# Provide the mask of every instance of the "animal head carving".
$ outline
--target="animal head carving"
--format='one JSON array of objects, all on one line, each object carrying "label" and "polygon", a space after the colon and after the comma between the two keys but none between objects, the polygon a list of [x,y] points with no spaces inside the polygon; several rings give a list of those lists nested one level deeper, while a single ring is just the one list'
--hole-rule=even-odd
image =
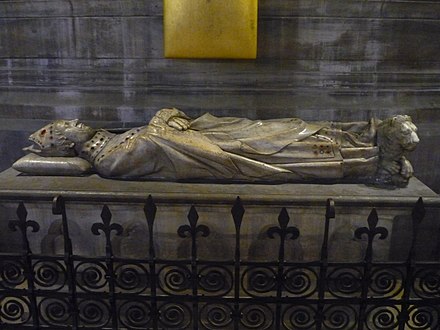
[{"label": "animal head carving", "polygon": [[409,180],[413,175],[413,168],[410,162],[406,159],[405,154],[410,151],[414,150],[419,142],[417,132],[417,128],[412,122],[411,117],[404,115],[400,115],[386,119],[379,125],[377,134],[378,144],[380,148],[380,159],[376,176],[378,182],[387,184],[390,183],[395,186],[402,187],[406,186]]},{"label": "animal head carving", "polygon": [[410,151],[414,150],[419,142],[419,138],[417,134],[417,128],[412,121],[411,117],[406,115],[398,115],[381,122],[383,136],[388,142],[398,146],[404,151]]}]

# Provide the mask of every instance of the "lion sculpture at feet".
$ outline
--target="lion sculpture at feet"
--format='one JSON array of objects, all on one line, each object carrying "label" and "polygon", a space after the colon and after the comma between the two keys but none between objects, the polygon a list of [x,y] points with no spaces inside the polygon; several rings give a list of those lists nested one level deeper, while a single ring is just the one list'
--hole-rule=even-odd
[{"label": "lion sculpture at feet", "polygon": [[417,133],[417,128],[412,122],[410,116],[399,115],[385,120],[379,126],[377,132],[377,143],[380,149],[379,161],[377,171],[376,180],[382,183],[394,185],[401,187],[407,185],[408,181],[413,175],[414,171],[412,165],[404,155],[414,150],[419,141]]}]

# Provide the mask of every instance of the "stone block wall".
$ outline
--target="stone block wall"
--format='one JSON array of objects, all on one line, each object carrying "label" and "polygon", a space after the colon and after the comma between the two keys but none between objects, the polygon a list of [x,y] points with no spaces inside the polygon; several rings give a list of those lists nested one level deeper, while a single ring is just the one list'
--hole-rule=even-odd
[{"label": "stone block wall", "polygon": [[158,109],[175,105],[194,117],[208,112],[218,115],[230,115],[260,118],[299,117],[308,120],[365,120],[372,116],[382,118],[400,113],[410,114],[420,129],[421,142],[412,159],[418,177],[436,191],[440,192],[440,154],[436,152],[440,139],[440,3],[430,1],[278,0],[259,0],[258,60],[176,60],[163,58],[162,0],[0,0],[0,133],[1,169],[7,168],[20,155],[28,134],[54,118],[78,118],[89,124],[101,127],[130,127],[146,123]]}]

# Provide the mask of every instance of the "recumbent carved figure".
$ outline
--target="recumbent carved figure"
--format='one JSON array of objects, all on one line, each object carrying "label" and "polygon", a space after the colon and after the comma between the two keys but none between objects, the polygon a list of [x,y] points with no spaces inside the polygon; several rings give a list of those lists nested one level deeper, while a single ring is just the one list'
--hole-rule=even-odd
[{"label": "recumbent carved figure", "polygon": [[25,149],[35,155],[29,155],[16,162],[13,167],[24,173],[54,175],[79,174],[72,170],[79,163],[88,165],[80,170],[80,174],[91,169],[103,177],[126,179],[138,179],[216,181],[278,182],[348,181],[367,182],[405,186],[414,171],[405,154],[414,149],[419,141],[416,127],[409,116],[399,115],[382,121],[373,119],[368,122],[341,123],[335,122],[306,122],[296,118],[265,120],[255,120],[231,117],[217,117],[207,114],[193,120],[180,110],[173,108],[159,110],[147,126],[135,128],[121,134],[115,134],[102,129],[94,129],[74,120],[57,120],[38,130],[29,137],[33,145]]}]

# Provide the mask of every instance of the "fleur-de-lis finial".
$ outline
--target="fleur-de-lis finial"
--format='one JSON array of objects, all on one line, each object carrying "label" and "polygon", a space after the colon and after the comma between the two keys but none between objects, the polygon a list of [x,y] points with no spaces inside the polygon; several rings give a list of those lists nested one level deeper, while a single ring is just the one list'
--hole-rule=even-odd
[{"label": "fleur-de-lis finial", "polygon": [[32,232],[38,232],[40,228],[39,224],[32,220],[27,220],[28,213],[25,206],[23,202],[20,202],[16,213],[19,220],[13,220],[9,221],[8,226],[11,231],[15,231],[19,230],[22,236],[23,248],[27,253],[31,253],[29,242],[27,236],[27,229],[30,228],[32,229]]},{"label": "fleur-de-lis finial", "polygon": [[298,229],[297,228],[292,226],[288,227],[288,224],[290,220],[286,207],[281,209],[278,219],[279,227],[274,226],[269,228],[267,231],[267,236],[270,238],[275,238],[275,234],[279,235],[282,241],[286,239],[290,239],[294,240],[298,238],[300,233]]},{"label": "fleur-de-lis finial", "polygon": [[198,233],[200,233],[203,237],[207,237],[210,233],[210,232],[209,228],[205,225],[197,225],[197,224],[199,217],[198,213],[195,207],[193,206],[192,205],[188,214],[188,220],[190,224],[191,225],[183,225],[178,228],[178,235],[183,238],[188,237],[192,237],[194,240]]},{"label": "fleur-de-lis finial", "polygon": [[103,232],[106,238],[106,251],[111,254],[112,249],[111,248],[111,232],[114,231],[117,236],[121,235],[123,231],[122,225],[115,223],[111,224],[111,220],[112,216],[111,212],[107,205],[104,205],[101,214],[102,223],[93,223],[91,230],[94,235],[100,235],[100,231]]},{"label": "fleur-de-lis finial", "polygon": [[17,209],[17,213],[16,213],[19,219],[20,220],[11,220],[9,223],[9,228],[13,231],[20,230],[23,234],[27,232],[27,228],[31,228],[33,233],[34,232],[38,232],[40,228],[39,224],[36,222],[32,220],[27,220],[27,216],[28,214],[26,209],[23,203],[21,202],[18,207]]},{"label": "fleur-de-lis finial", "polygon": [[373,239],[375,235],[380,235],[379,239],[385,239],[388,235],[388,231],[383,227],[377,227],[378,221],[378,216],[377,212],[375,208],[373,208],[369,215],[367,222],[369,227],[364,227],[358,228],[355,232],[355,234],[356,238],[361,239],[364,234],[368,236],[369,238]]},{"label": "fleur-de-lis finial", "polygon": [[362,235],[366,235],[368,239],[368,244],[366,253],[365,258],[366,261],[371,261],[372,257],[372,246],[375,236],[379,236],[378,238],[382,240],[387,238],[388,232],[385,227],[377,227],[378,221],[378,216],[377,212],[375,208],[373,208],[369,215],[367,222],[369,227],[362,227],[355,230],[355,237],[358,239],[362,239]]},{"label": "fleur-de-lis finial", "polygon": [[100,235],[100,231],[102,231],[106,236],[110,236],[111,232],[114,231],[116,232],[116,235],[121,235],[123,230],[122,226],[116,223],[110,224],[111,222],[112,215],[110,210],[107,205],[104,205],[104,206],[101,213],[101,218],[103,222],[104,223],[94,223],[91,230],[94,235]]}]

